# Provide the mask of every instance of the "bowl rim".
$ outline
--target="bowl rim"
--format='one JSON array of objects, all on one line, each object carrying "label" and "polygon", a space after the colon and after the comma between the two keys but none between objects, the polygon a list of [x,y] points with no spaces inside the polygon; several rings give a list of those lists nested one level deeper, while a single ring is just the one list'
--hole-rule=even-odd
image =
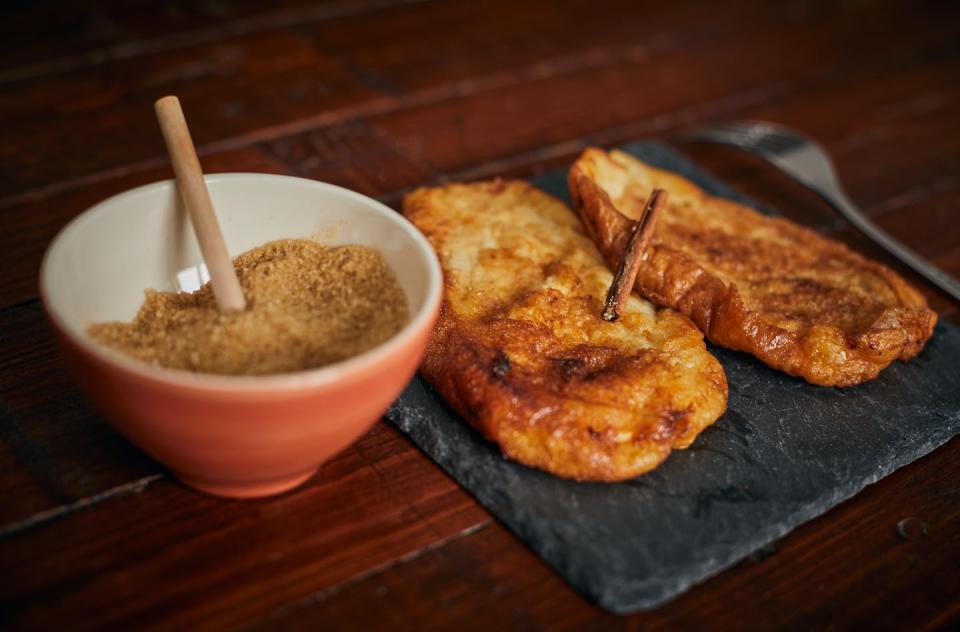
[{"label": "bowl rim", "polygon": [[97,343],[84,334],[78,335],[68,327],[56,307],[48,286],[50,263],[66,238],[107,207],[147,191],[176,185],[175,180],[168,179],[139,186],[111,196],[86,209],[62,227],[48,245],[43,257],[39,273],[40,296],[46,313],[54,326],[65,338],[102,362],[145,379],[192,390],[216,390],[239,394],[252,391],[295,390],[332,384],[377,365],[405,347],[424,329],[432,326],[440,307],[443,285],[443,276],[437,254],[424,235],[399,212],[370,197],[343,187],[320,181],[286,175],[250,172],[204,174],[207,184],[219,181],[260,179],[286,182],[293,185],[323,190],[361,202],[390,221],[416,245],[428,268],[427,296],[420,307],[403,328],[385,341],[360,354],[326,366],[299,371],[261,375],[229,375],[194,372],[151,365]]}]

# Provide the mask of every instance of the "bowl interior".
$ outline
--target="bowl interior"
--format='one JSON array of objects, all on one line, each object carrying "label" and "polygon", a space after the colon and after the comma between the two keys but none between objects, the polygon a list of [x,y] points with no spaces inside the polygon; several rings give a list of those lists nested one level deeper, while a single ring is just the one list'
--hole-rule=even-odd
[{"label": "bowl interior", "polygon": [[[145,288],[192,291],[207,279],[200,251],[172,180],[135,189],[104,201],[79,217],[60,233],[47,252],[41,274],[41,291],[50,311],[67,333],[82,340],[87,326],[95,321],[132,320],[143,300]],[[354,243],[378,247],[395,273],[407,299],[412,321],[418,321],[439,284],[439,274],[427,241],[400,215],[378,202],[340,187],[293,177],[259,174],[218,174],[206,178],[228,248],[232,257],[272,240],[287,238],[309,238],[332,245]]]}]

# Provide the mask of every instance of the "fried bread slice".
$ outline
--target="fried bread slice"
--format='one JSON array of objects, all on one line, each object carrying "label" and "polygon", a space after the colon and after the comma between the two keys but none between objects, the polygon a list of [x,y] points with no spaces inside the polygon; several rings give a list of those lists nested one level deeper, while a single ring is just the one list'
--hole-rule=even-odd
[{"label": "fried bread slice", "polygon": [[907,360],[917,355],[932,334],[937,317],[920,294],[892,270],[812,231],[781,218],[768,217],[735,202],[709,195],[681,176],[652,167],[623,152],[592,149],[587,149],[569,171],[569,185],[574,204],[589,233],[612,267],[620,259],[634,222],[652,188],[664,188],[670,195],[646,252],[634,288],[656,304],[674,308],[688,315],[714,344],[749,352],[770,366],[820,385],[848,386],[870,380],[896,359]]},{"label": "fried bread slice", "polygon": [[722,414],[726,406],[727,384],[721,365],[706,349],[702,335],[686,317],[671,309],[661,309],[634,295],[615,324],[600,319],[603,299],[613,277],[574,214],[564,203],[521,181],[493,181],[419,189],[404,199],[404,214],[426,235],[437,252],[444,272],[445,293],[439,320],[420,371],[448,404],[516,461],[569,478],[600,481],[624,480],[654,469],[675,448],[683,448]]}]

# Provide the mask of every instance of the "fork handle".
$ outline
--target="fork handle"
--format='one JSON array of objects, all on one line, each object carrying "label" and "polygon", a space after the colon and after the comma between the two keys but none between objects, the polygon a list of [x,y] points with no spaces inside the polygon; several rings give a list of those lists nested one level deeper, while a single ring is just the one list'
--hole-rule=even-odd
[{"label": "fork handle", "polygon": [[811,189],[836,208],[849,222],[898,259],[927,280],[951,296],[955,300],[960,301],[960,280],[937,267],[894,238],[875,224],[857,208],[842,190],[827,191],[811,185]]}]

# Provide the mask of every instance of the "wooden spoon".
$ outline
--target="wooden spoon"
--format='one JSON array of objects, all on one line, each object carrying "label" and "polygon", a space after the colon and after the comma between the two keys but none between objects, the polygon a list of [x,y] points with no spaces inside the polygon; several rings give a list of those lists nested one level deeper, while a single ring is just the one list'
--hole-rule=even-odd
[{"label": "wooden spoon", "polygon": [[155,110],[176,177],[179,189],[200,246],[201,253],[206,264],[217,303],[221,311],[246,309],[245,298],[223,238],[205,182],[202,170],[178,98],[174,96],[166,96],[156,101]]}]

